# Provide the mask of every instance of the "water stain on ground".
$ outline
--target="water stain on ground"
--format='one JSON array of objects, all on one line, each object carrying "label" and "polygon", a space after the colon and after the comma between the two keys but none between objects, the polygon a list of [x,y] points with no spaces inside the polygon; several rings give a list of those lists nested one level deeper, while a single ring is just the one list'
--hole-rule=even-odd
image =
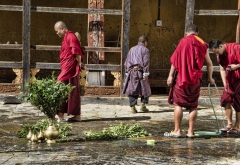
[{"label": "water stain on ground", "polygon": [[[182,123],[182,130],[183,138],[178,138],[164,137],[164,132],[169,132],[174,129],[173,116],[173,108],[166,106],[156,106],[156,104],[148,105],[151,110],[149,113],[138,113],[134,115],[128,113],[128,106],[115,106],[120,104],[129,105],[123,101],[117,104],[112,100],[108,102],[105,100],[104,105],[102,101],[95,100],[95,102],[89,99],[89,104],[86,100],[83,105],[83,118],[82,122],[72,124],[73,128],[67,140],[58,140],[56,144],[38,143],[29,143],[26,138],[17,138],[16,134],[23,124],[34,124],[39,120],[47,118],[40,114],[39,110],[35,110],[30,106],[26,107],[13,105],[1,106],[0,110],[1,112],[0,119],[1,123],[0,128],[0,164],[61,164],[65,165],[70,164],[105,164],[122,165],[134,164],[138,165],[145,164],[167,164],[230,164],[240,164],[240,135],[223,135],[211,137],[201,137],[190,139],[185,137],[188,126],[187,115],[184,114],[185,117]],[[121,122],[131,125],[138,124],[153,135],[148,137],[107,141],[86,141],[83,137],[83,132],[88,131],[100,131],[111,126],[119,125]],[[207,131],[216,132],[223,125],[221,121],[218,123],[213,115],[212,110],[207,107],[200,107],[198,119],[195,127],[196,131]],[[148,145],[146,141],[150,139],[155,139],[155,145]],[[183,111],[187,114],[189,112]]]},{"label": "water stain on ground", "polygon": [[[172,121],[157,122],[147,123],[143,121],[128,120],[124,121],[112,120],[114,121],[101,121],[81,122],[81,124],[74,123],[73,126],[71,141],[60,141],[56,144],[48,145],[45,143],[38,143],[34,144],[30,143],[24,138],[16,138],[16,131],[20,130],[20,125],[16,125],[11,122],[4,123],[4,126],[0,126],[0,149],[0,153],[7,156],[21,152],[21,154],[27,154],[31,159],[31,163],[36,163],[40,161],[53,164],[64,164],[72,162],[75,163],[81,161],[81,164],[145,164],[200,164],[204,162],[214,163],[217,164],[223,162],[235,162],[239,159],[240,145],[240,140],[237,139],[238,135],[229,136],[223,135],[216,137],[201,137],[192,139],[184,138],[178,138],[164,137],[164,132],[170,131],[173,127]],[[112,125],[117,125],[121,122],[129,124],[139,124],[154,136],[149,137],[120,140],[110,141],[84,141],[82,136],[84,131],[99,131]],[[214,121],[198,121],[195,127],[199,130],[215,131],[212,126],[216,124]],[[147,145],[146,141],[149,139],[155,139],[155,145]],[[187,128],[187,122],[183,122],[183,128]],[[54,159],[50,156],[56,155]],[[27,123],[34,120],[25,121]],[[37,160],[32,156],[37,156]]]}]

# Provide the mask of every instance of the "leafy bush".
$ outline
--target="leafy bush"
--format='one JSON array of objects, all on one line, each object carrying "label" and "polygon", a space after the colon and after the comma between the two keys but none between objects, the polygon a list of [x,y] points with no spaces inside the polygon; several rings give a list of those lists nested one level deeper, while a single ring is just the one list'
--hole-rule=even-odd
[{"label": "leafy bush", "polygon": [[87,131],[89,132],[84,132],[84,136],[86,140],[109,140],[120,139],[137,137],[141,137],[150,136],[151,134],[146,131],[141,127],[137,124],[135,124],[131,126],[127,124],[121,123],[120,124],[116,126],[112,126],[108,129],[103,129],[103,130],[99,132]]},{"label": "leafy bush", "polygon": [[27,92],[24,93],[22,97],[25,100],[30,101],[31,104],[41,110],[44,114],[50,118],[54,118],[55,115],[60,108],[63,102],[67,100],[70,95],[70,94],[74,87],[69,84],[65,84],[57,81],[55,76],[52,74],[53,75],[49,78],[45,78],[40,80],[34,80],[30,83],[27,85],[28,89]]}]

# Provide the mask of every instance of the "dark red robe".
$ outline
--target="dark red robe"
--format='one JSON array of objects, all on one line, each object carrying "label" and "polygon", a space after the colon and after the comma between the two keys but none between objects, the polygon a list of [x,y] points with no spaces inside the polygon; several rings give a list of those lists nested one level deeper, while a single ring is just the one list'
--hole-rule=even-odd
[{"label": "dark red robe", "polygon": [[[226,90],[228,91],[224,91],[221,98],[221,106],[225,107],[227,103],[230,102],[236,111],[239,112],[240,110],[240,69],[237,69],[233,71],[226,71]],[[227,67],[231,64],[239,64],[240,62],[240,45],[236,43],[226,43],[226,50],[225,54],[221,55],[217,55],[217,58],[220,65],[226,70]]]},{"label": "dark red robe", "polygon": [[76,55],[80,55],[81,56],[84,54],[79,41],[75,35],[72,31],[67,31],[62,41],[62,44],[60,54],[60,60],[61,72],[58,77],[58,81],[61,81],[67,84],[69,83],[73,86],[75,86],[75,87],[72,92],[71,91],[70,97],[67,102],[64,102],[61,108],[60,112],[69,114],[74,115],[80,115],[81,111],[80,91],[79,78],[80,67],[77,60],[76,59]]},{"label": "dark red robe", "polygon": [[170,60],[176,71],[178,75],[174,79],[175,82],[171,88],[170,91],[168,100],[170,104],[176,104],[182,107],[191,108],[196,108],[198,105],[198,99],[200,94],[200,90],[202,74],[202,69],[207,51],[208,46],[202,39],[197,36],[193,35],[189,35],[181,39],[175,51],[171,57]]}]

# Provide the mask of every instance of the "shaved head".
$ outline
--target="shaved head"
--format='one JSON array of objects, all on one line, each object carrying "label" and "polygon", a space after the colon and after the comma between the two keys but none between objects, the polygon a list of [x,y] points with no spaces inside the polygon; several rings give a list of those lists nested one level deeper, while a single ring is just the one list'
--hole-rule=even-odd
[{"label": "shaved head", "polygon": [[67,27],[65,23],[61,21],[59,21],[55,23],[54,28],[54,29],[56,33],[59,37],[64,37],[67,31],[68,31]]},{"label": "shaved head", "polygon": [[65,23],[61,21],[57,21],[59,22],[56,22],[54,27],[57,28],[67,29],[67,27]]}]

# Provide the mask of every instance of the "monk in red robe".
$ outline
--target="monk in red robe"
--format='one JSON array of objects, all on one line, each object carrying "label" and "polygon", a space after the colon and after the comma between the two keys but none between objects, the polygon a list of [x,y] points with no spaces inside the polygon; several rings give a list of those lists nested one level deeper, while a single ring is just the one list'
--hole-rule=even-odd
[{"label": "monk in red robe", "polygon": [[200,90],[202,74],[202,68],[205,60],[206,61],[208,76],[210,83],[212,84],[216,83],[212,77],[212,73],[213,69],[212,64],[208,51],[207,52],[208,47],[206,43],[202,39],[198,37],[198,26],[191,24],[186,29],[186,37],[182,38],[179,43],[175,51],[170,59],[171,63],[172,63],[167,83],[171,87],[169,95],[169,103],[175,105],[174,110],[174,118],[175,128],[170,134],[170,136],[177,137],[181,137],[181,123],[183,116],[183,112],[182,107],[185,107],[189,112],[189,126],[188,130],[187,137],[194,137],[194,125],[197,118],[197,113],[198,99],[200,94]]},{"label": "monk in red robe", "polygon": [[[227,126],[221,129],[222,132],[226,132],[236,134],[240,133],[240,45],[236,43],[222,43],[221,41],[217,40],[212,40],[209,44],[209,48],[215,53],[217,54],[217,59],[220,65],[220,73],[223,83],[225,90],[224,90],[220,101],[222,107],[225,107],[225,112],[227,119]],[[236,113],[236,121],[234,125],[232,123],[232,105]]]},{"label": "monk in red robe", "polygon": [[64,117],[64,113],[67,113],[69,115],[74,115],[66,121],[71,122],[77,122],[81,120],[80,115],[81,111],[80,90],[79,79],[79,75],[82,63],[82,58],[81,58],[84,53],[79,41],[74,33],[68,29],[64,22],[60,21],[55,24],[54,29],[59,37],[63,38],[60,53],[60,60],[61,72],[58,77],[58,80],[67,84],[70,84],[75,87],[72,92],[71,91],[70,97],[67,102],[64,102],[61,108],[55,117],[58,119],[63,119]]}]

